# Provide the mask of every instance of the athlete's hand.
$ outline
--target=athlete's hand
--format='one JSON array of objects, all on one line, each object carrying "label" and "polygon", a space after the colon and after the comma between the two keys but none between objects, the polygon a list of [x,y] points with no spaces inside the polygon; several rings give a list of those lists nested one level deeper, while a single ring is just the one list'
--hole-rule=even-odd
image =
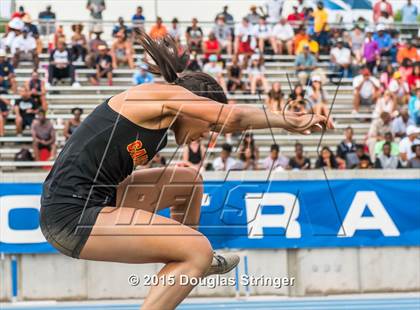
[{"label": "athlete's hand", "polygon": [[311,114],[300,112],[284,112],[283,114],[286,124],[285,129],[292,132],[304,134],[308,135],[313,132],[317,132],[328,129],[334,129],[334,125],[331,119],[325,117],[325,116],[317,114]]}]

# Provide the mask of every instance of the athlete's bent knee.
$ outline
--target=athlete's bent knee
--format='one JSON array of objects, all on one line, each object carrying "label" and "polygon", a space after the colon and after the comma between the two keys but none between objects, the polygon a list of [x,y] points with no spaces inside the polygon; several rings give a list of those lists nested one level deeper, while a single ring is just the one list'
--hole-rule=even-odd
[{"label": "athlete's bent knee", "polygon": [[198,272],[203,273],[207,271],[212,261],[213,257],[213,250],[210,243],[206,237],[202,236],[202,237],[193,238],[196,239],[191,246],[192,251],[190,256],[189,254],[189,261],[192,265],[192,267],[197,269]]}]

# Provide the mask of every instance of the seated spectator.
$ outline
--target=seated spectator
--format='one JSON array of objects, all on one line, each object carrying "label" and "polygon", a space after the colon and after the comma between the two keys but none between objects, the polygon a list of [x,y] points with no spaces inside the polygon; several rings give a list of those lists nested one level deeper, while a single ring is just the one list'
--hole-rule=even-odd
[{"label": "seated spectator", "polygon": [[389,89],[393,95],[394,96],[394,100],[396,100],[397,104],[401,105],[403,104],[407,104],[410,96],[410,90],[407,82],[403,80],[401,73],[402,72],[396,71],[393,76],[393,78],[390,83],[389,85]]},{"label": "seated spectator", "polygon": [[212,163],[214,170],[219,171],[227,171],[234,170],[238,167],[238,163],[235,159],[231,157],[232,147],[230,144],[226,143],[225,142],[222,146],[222,150],[219,157],[216,158]]},{"label": "seated spectator", "polygon": [[35,67],[33,68],[38,68],[39,62],[38,53],[36,49],[37,47],[35,39],[31,36],[28,35],[28,30],[24,28],[21,34],[16,37],[11,48],[11,52],[13,55],[13,64],[16,69],[18,66],[20,61],[24,60],[31,61]]},{"label": "seated spectator", "polygon": [[85,58],[87,54],[87,41],[86,36],[82,33],[83,31],[83,25],[81,24],[73,24],[71,27],[73,34],[71,38],[71,44],[72,60],[75,61],[85,61]]},{"label": "seated spectator", "polygon": [[407,24],[409,24],[416,23],[418,15],[418,10],[417,6],[412,3],[412,0],[407,0],[407,3],[403,6],[401,10],[402,16],[402,23]]},{"label": "seated spectator", "polygon": [[238,24],[235,29],[235,53],[240,54],[244,54],[249,55],[253,53],[254,52],[252,47],[251,46],[251,42],[253,38],[253,28],[251,24],[249,22],[247,18],[243,18],[241,24]]},{"label": "seated spectator", "polygon": [[302,85],[301,84],[297,84],[294,88],[293,92],[289,95],[289,100],[286,104],[286,110],[294,112],[307,113],[306,107],[305,94],[305,90],[304,90]]},{"label": "seated spectator", "polygon": [[[95,26],[102,26],[103,12],[106,8],[105,0],[88,0],[86,7],[87,11],[88,9],[90,13],[90,22],[89,20],[90,31],[92,31]],[[92,33],[89,33],[89,39],[91,34]]]},{"label": "seated spectator", "polygon": [[307,45],[309,46],[309,49],[312,54],[316,57],[318,57],[319,53],[319,45],[317,41],[315,41],[313,36],[307,36],[309,37],[301,40],[300,41],[295,51],[295,54],[298,55],[303,52],[304,46]]},{"label": "seated spectator", "polygon": [[307,99],[310,105],[310,107],[313,111],[313,113],[322,115],[329,116],[329,108],[327,104],[327,98],[328,94],[326,92],[323,88],[321,76],[316,75],[311,78],[312,85],[308,88],[307,95]]},{"label": "seated spectator", "polygon": [[[260,16],[258,24],[254,25],[254,34],[257,40],[257,44],[259,52],[259,53],[264,54],[266,44],[272,44],[273,40],[271,40],[271,34],[272,30],[270,25],[267,24],[266,19],[264,16]],[[272,45],[273,50],[274,46]]]},{"label": "seated spectator", "polygon": [[123,17],[119,17],[116,25],[113,27],[112,34],[113,37],[116,37],[117,34],[122,32],[124,33],[126,37],[130,37],[131,35],[132,30],[126,25],[125,24]]},{"label": "seated spectator", "polygon": [[275,54],[283,54],[286,49],[286,54],[293,55],[293,45],[294,31],[292,26],[287,22],[285,18],[283,18],[273,27],[272,34],[272,43],[273,49]]},{"label": "seated spectator", "polygon": [[367,154],[363,154],[359,159],[359,162],[356,168],[357,169],[369,169],[373,168],[373,164],[370,158]]},{"label": "seated spectator", "polygon": [[400,110],[399,116],[394,119],[392,123],[392,132],[395,137],[403,138],[405,136],[407,128],[411,125],[415,125],[415,123],[410,119],[407,107],[402,107]]},{"label": "seated spectator", "polygon": [[17,84],[15,79],[14,68],[11,63],[7,60],[5,51],[0,49],[0,94],[7,94],[9,90],[16,92]]},{"label": "seated spectator", "polygon": [[389,14],[389,15],[393,15],[393,8],[391,3],[388,2],[390,1],[384,0],[377,0],[373,6],[373,19],[374,23],[378,23],[380,17],[382,12],[385,12]]},{"label": "seated spectator", "polygon": [[386,28],[383,24],[379,24],[377,27],[377,31],[378,32],[373,35],[374,42],[375,40],[379,48],[380,54],[382,56],[391,56],[392,40],[392,39],[389,33],[385,32]]},{"label": "seated spectator", "polygon": [[383,148],[383,144],[387,142],[391,145],[391,155],[395,156],[399,156],[399,144],[394,142],[394,137],[392,133],[393,132],[386,132],[384,135],[384,140],[378,141],[375,145],[375,155],[377,156],[380,154],[382,154]]},{"label": "seated spectator", "polygon": [[372,121],[368,134],[367,141],[367,143],[372,161],[376,160],[375,159],[375,144],[379,141],[384,140],[384,133],[389,132],[391,132],[391,116],[390,114],[386,112],[381,112],[380,117]]},{"label": "seated spectator", "polygon": [[307,44],[302,45],[300,50],[298,52],[298,48],[299,46],[301,41],[305,41],[308,42],[309,40],[309,36],[306,32],[305,27],[302,25],[297,29],[296,34],[293,40],[293,44],[294,54],[297,55],[301,53],[303,49],[303,46],[307,45],[310,46]]},{"label": "seated spectator", "polygon": [[38,18],[40,29],[40,34],[43,35],[51,35],[49,34],[55,33],[55,27],[56,15],[53,11],[52,13],[51,5],[47,5],[45,11],[41,11],[38,16]]},{"label": "seated spectator", "polygon": [[136,85],[144,84],[149,83],[153,83],[154,79],[153,75],[149,72],[147,71],[148,69],[148,65],[146,64],[140,64],[139,66],[139,70],[134,73],[133,76],[133,84]]},{"label": "seated spectator", "polygon": [[203,42],[202,50],[203,50],[205,62],[209,60],[210,55],[216,55],[219,61],[220,59],[221,61],[220,53],[221,55],[221,46],[218,41],[214,33],[210,32],[208,36],[208,39]]},{"label": "seated spectator", "polygon": [[31,79],[25,82],[25,88],[29,89],[31,94],[32,99],[33,98],[37,105],[41,106],[44,111],[48,111],[48,107],[46,99],[46,94],[45,83],[41,78],[40,80],[38,72],[34,70],[31,75]]},{"label": "seated spectator", "polygon": [[184,146],[183,153],[183,161],[187,163],[188,166],[192,166],[198,169],[202,167],[205,157],[206,150],[205,149],[200,140],[195,140]]},{"label": "seated spectator", "polygon": [[187,27],[186,34],[186,39],[189,50],[191,51],[193,50],[198,52],[196,53],[201,53],[203,35],[203,31],[202,31],[201,27],[198,26],[198,22],[197,18],[193,18],[192,21],[192,25]]},{"label": "seated spectator", "polygon": [[33,120],[31,127],[31,131],[33,142],[33,151],[36,162],[40,160],[40,150],[45,148],[50,152],[50,156],[48,160],[54,160],[56,153],[56,133],[52,123],[49,119],[46,118],[46,112],[40,108],[37,114],[37,118]]},{"label": "seated spectator", "polygon": [[98,47],[99,54],[97,57],[95,62],[96,66],[96,73],[92,75],[91,74],[90,81],[93,85],[99,85],[100,79],[106,77],[108,81],[108,85],[112,87],[113,81],[112,82],[113,74],[113,67],[112,62],[113,64],[112,58],[108,51],[107,47],[103,45],[102,45]]},{"label": "seated spectator", "polygon": [[353,141],[353,136],[354,132],[352,127],[348,126],[344,131],[345,139],[341,141],[339,145],[337,147],[337,153],[336,151],[337,156],[336,161],[343,167],[350,168],[352,163],[353,163],[350,158],[355,156],[356,148],[356,144],[354,140]]},{"label": "seated spectator", "polygon": [[239,64],[238,61],[238,57],[239,56],[235,55],[232,58],[232,62],[227,68],[227,74],[228,80],[227,85],[227,89],[229,93],[233,93],[237,90],[244,90],[244,86],[245,86],[244,82],[242,80],[242,68]]},{"label": "seated spectator", "polygon": [[203,68],[203,72],[208,74],[214,78],[219,84],[223,89],[226,89],[226,84],[223,75],[223,71],[222,67],[217,61],[217,55],[210,55],[209,58],[209,62],[205,64]]},{"label": "seated spectator", "polygon": [[336,43],[336,47],[332,48],[330,53],[331,59],[332,68],[333,72],[338,72],[339,76],[346,77],[352,77],[352,70],[351,66],[352,62],[351,52],[350,49],[344,46],[344,42],[342,38],[339,38]]},{"label": "seated spectator", "polygon": [[54,34],[54,43],[52,47],[53,48],[57,48],[59,42],[67,42],[66,35],[64,31],[64,29],[63,25],[58,25],[58,26],[55,33]]},{"label": "seated spectator", "polygon": [[264,159],[262,165],[264,170],[276,171],[280,171],[288,169],[287,168],[289,163],[289,159],[287,157],[280,154],[280,149],[279,145],[275,144],[272,144],[270,148],[270,155]]},{"label": "seated spectator", "polygon": [[380,84],[377,78],[371,75],[371,73],[368,68],[361,68],[361,74],[356,76],[353,80],[353,86],[354,90],[353,97],[353,113],[358,113],[360,109],[360,105],[371,106],[375,104],[380,94]]},{"label": "seated spectator", "polygon": [[414,95],[410,98],[408,105],[409,114],[410,118],[416,125],[420,125],[420,86],[418,86],[415,91]]},{"label": "seated spectator", "polygon": [[38,111],[40,107],[32,98],[29,90],[23,87],[19,87],[19,92],[20,98],[16,99],[14,107],[16,130],[17,135],[20,136],[22,135],[22,131],[24,130],[26,126],[31,127],[32,123],[35,118],[35,116]]},{"label": "seated spectator", "polygon": [[304,18],[305,18],[303,11],[299,11],[299,9],[298,5],[293,5],[293,12],[288,15],[287,17],[287,21],[296,29],[304,22]]},{"label": "seated spectator", "polygon": [[377,100],[374,111],[373,112],[373,117],[376,118],[383,112],[386,112],[390,114],[392,118],[393,118],[398,115],[398,113],[396,103],[392,94],[389,90],[386,90],[382,96]]},{"label": "seated spectator", "polygon": [[399,146],[400,158],[404,166],[406,166],[408,161],[414,157],[416,156],[412,150],[412,146],[415,144],[420,144],[420,139],[419,141],[418,137],[420,133],[420,129],[413,125],[407,126],[406,137],[400,140]]},{"label": "seated spectator", "polygon": [[74,117],[72,118],[67,121],[66,122],[64,126],[63,135],[67,141],[70,137],[76,130],[80,125],[81,123],[81,116],[83,113],[83,109],[76,107],[71,109],[71,113]]},{"label": "seated spectator", "polygon": [[22,20],[24,23],[24,30],[25,28],[28,33],[28,36],[30,36],[34,38],[36,43],[36,48],[37,54],[43,53],[42,52],[42,43],[39,36],[39,32],[37,26],[34,24],[33,23],[31,18],[29,14],[25,14],[25,15],[22,19]]},{"label": "seated spectator", "polygon": [[251,5],[250,10],[246,17],[252,25],[257,25],[261,16],[257,13],[257,6],[255,5]]},{"label": "seated spectator", "polygon": [[218,15],[216,21],[216,22],[212,30],[214,33],[218,41],[221,45],[224,50],[230,55],[232,54],[232,34],[230,26],[226,24],[226,23],[225,19],[223,15]]},{"label": "seated spectator", "polygon": [[158,39],[163,37],[167,35],[168,33],[167,29],[165,25],[163,25],[162,18],[157,16],[156,23],[154,26],[153,25],[149,33],[150,37],[153,39]]},{"label": "seated spectator", "polygon": [[123,31],[116,33],[115,35],[115,39],[111,47],[110,54],[112,58],[113,68],[117,68],[123,65],[128,65],[129,69],[134,69],[135,66],[134,61],[134,51],[131,42],[127,37]]},{"label": "seated spectator", "polygon": [[384,26],[387,31],[393,30],[393,25],[395,21],[394,20],[393,16],[388,14],[387,12],[383,11],[382,13],[381,11],[381,15],[378,20],[378,24],[380,24]]},{"label": "seated spectator", "polygon": [[383,71],[381,72],[379,80],[380,80],[381,86],[381,92],[383,92],[390,87],[389,86],[389,85],[393,77],[395,71],[393,66],[392,63],[388,63],[385,67]]},{"label": "seated spectator", "polygon": [[308,80],[310,76],[311,72],[315,70],[317,63],[315,56],[313,56],[310,52],[309,45],[303,45],[303,51],[295,58],[296,73],[300,82],[300,84],[304,85],[308,85]]},{"label": "seated spectator", "polygon": [[255,54],[251,57],[251,62],[247,70],[248,76],[251,92],[251,94],[256,94],[258,88],[261,86],[266,94],[269,90],[269,88],[267,80],[265,76],[265,72],[264,61],[263,55],[259,55]]},{"label": "seated spectator", "polygon": [[144,31],[145,18],[143,14],[143,8],[140,6],[139,5],[136,9],[136,13],[132,16],[132,25],[133,29],[143,29]]},{"label": "seated spectator", "polygon": [[311,168],[311,163],[309,158],[305,157],[304,158],[304,154],[303,145],[300,143],[296,143],[295,146],[295,156],[291,158],[288,165],[288,169],[295,170],[307,170]]},{"label": "seated spectator", "polygon": [[404,59],[409,59],[414,62],[420,61],[420,52],[419,52],[414,44],[412,39],[408,39],[410,40],[406,40],[405,45],[399,48],[398,51],[397,56],[397,60],[399,64],[403,64],[402,63]]},{"label": "seated spectator", "polygon": [[99,54],[98,46],[107,46],[107,42],[100,38],[103,32],[102,29],[99,25],[95,25],[97,26],[93,27],[92,31],[95,36],[95,38],[91,40],[90,41],[88,46],[89,50],[89,53],[86,58],[86,63],[87,67],[91,68],[95,68],[95,63],[96,59]]},{"label": "seated spectator", "polygon": [[338,164],[334,155],[329,148],[330,147],[324,146],[321,151],[321,153],[318,158],[315,165],[315,168],[320,169],[318,168],[333,169],[338,169]]},{"label": "seated spectator", "polygon": [[266,15],[268,20],[271,24],[276,23],[280,20],[281,15],[283,8],[284,1],[274,0],[269,0],[265,2],[265,7],[267,14],[264,15]]},{"label": "seated spectator", "polygon": [[280,82],[276,82],[274,83],[273,83],[271,88],[267,95],[266,99],[266,103],[268,110],[274,113],[280,113],[284,108],[285,103],[284,100],[284,94],[282,91]]},{"label": "seated spectator", "polygon": [[201,72],[202,70],[202,63],[197,54],[194,50],[190,54],[189,59],[187,63],[186,71],[197,72]]},{"label": "seated spectator", "polygon": [[380,50],[378,42],[374,40],[373,33],[373,29],[371,28],[367,28],[366,31],[366,38],[363,44],[362,55],[363,59],[366,64],[366,67],[371,71],[369,72],[374,73],[378,62],[380,61],[380,54],[381,50]]},{"label": "seated spectator", "polygon": [[13,18],[7,25],[6,34],[4,35],[2,40],[0,40],[0,45],[4,45],[0,47],[0,48],[5,49],[5,51],[10,53],[12,49],[14,42],[19,35],[21,35],[22,30],[24,29],[24,24],[20,18]]},{"label": "seated spectator", "polygon": [[415,92],[416,88],[420,88],[420,62],[418,62],[414,64],[413,68],[412,73],[407,76],[407,82],[411,91]]},{"label": "seated spectator", "polygon": [[361,28],[360,24],[355,24],[355,25],[349,36],[349,40],[348,42],[351,49],[351,51],[354,56],[356,64],[361,65],[363,62],[363,58],[362,54],[363,50],[363,46],[365,41],[365,35],[362,28]]},{"label": "seated spectator", "polygon": [[0,96],[0,137],[3,137],[5,133],[5,129],[4,126],[6,122],[7,117],[9,113],[10,101],[4,98],[1,98]]},{"label": "seated spectator", "polygon": [[408,161],[407,168],[409,168],[420,169],[420,144],[413,144],[411,148],[413,153],[416,155],[409,160]]},{"label": "seated spectator", "polygon": [[172,20],[170,29],[168,31],[169,36],[171,36],[176,42],[180,42],[182,34],[179,26],[179,22],[177,18],[173,18]]},{"label": "seated spectator", "polygon": [[246,134],[245,132],[244,138],[239,148],[238,153],[239,160],[242,162],[242,169],[245,170],[258,170],[259,152],[259,150],[256,144],[252,133],[247,132]]},{"label": "seated spectator", "polygon": [[77,83],[75,81],[75,74],[70,50],[66,48],[65,43],[60,41],[58,44],[57,48],[51,51],[50,56],[48,70],[48,84],[53,85],[57,81],[59,81],[65,78],[70,78],[71,83],[73,86],[77,86]]},{"label": "seated spectator", "polygon": [[402,166],[398,157],[399,156],[392,155],[391,152],[391,143],[387,142],[386,141],[383,145],[382,152],[381,154],[377,156],[375,163],[375,168],[380,169],[393,169],[402,168]]}]

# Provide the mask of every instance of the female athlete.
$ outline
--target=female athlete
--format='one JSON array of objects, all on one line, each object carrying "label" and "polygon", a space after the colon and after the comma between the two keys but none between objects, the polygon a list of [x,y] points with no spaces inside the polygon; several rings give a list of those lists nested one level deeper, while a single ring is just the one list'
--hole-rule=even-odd
[{"label": "female athlete", "polygon": [[[141,309],[173,309],[193,290],[193,285],[180,285],[179,276],[198,277],[229,272],[240,260],[236,255],[215,255],[207,238],[198,231],[201,201],[203,192],[202,179],[197,170],[189,167],[170,166],[163,168],[135,170],[136,166],[145,164],[166,145],[168,131],[172,130],[179,145],[198,139],[212,131],[219,132],[228,132],[275,127],[305,134],[323,127],[332,127],[323,116],[288,113],[282,114],[266,114],[264,110],[244,105],[226,105],[227,99],[222,89],[211,76],[201,73],[183,73],[188,57],[184,54],[178,55],[175,42],[168,37],[155,41],[142,31],[139,35],[139,41],[155,63],[148,63],[151,73],[161,74],[167,83],[146,84],[134,87],[112,97],[97,107],[81,124],[69,139],[56,161],[43,186],[40,221],[42,231],[48,241],[60,252],[70,257],[92,260],[139,264],[146,263],[165,263],[158,275],[159,279],[170,278],[175,279],[175,283],[161,283],[151,288]],[[155,213],[165,208],[170,208],[171,219]]]}]

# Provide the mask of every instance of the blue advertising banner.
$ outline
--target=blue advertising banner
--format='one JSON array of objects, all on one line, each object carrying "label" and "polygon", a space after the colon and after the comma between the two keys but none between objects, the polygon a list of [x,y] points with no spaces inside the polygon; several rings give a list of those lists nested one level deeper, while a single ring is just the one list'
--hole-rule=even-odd
[{"label": "blue advertising banner", "polygon": [[[205,183],[200,229],[210,240],[215,248],[299,248],[322,247],[367,246],[420,246],[420,179],[395,180],[358,179],[353,180],[272,181],[268,182],[250,181],[209,181]],[[40,230],[38,222],[41,184],[35,183],[2,183],[0,187],[0,253],[46,253],[55,251],[45,240]]]}]

